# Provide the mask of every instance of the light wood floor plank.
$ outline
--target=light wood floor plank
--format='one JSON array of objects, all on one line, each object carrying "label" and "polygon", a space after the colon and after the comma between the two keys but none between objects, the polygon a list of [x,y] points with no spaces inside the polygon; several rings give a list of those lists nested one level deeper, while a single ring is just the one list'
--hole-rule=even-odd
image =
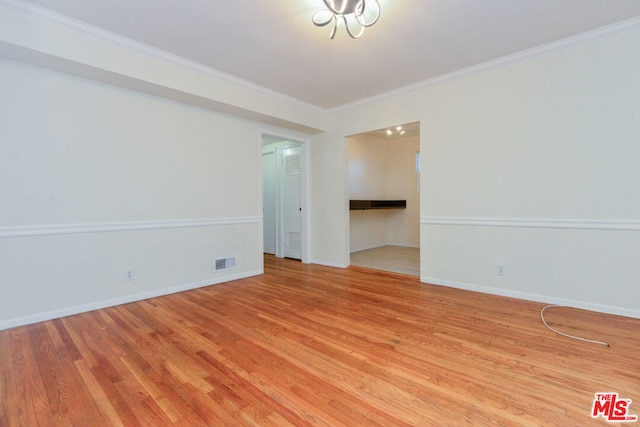
[{"label": "light wood floor plank", "polygon": [[420,248],[389,245],[350,253],[350,263],[352,266],[368,268],[417,276],[420,275]]},{"label": "light wood floor plank", "polygon": [[0,426],[93,425],[350,426],[467,425],[482,426],[509,425],[602,425],[604,420],[590,417],[595,392],[614,391],[633,401],[629,413],[640,414],[640,320],[567,308],[548,309],[546,319],[551,325],[571,334],[607,341],[611,348],[564,338],[544,328],[539,317],[543,304],[423,284],[415,277],[360,268],[338,269],[266,257],[263,275],[0,332]]}]

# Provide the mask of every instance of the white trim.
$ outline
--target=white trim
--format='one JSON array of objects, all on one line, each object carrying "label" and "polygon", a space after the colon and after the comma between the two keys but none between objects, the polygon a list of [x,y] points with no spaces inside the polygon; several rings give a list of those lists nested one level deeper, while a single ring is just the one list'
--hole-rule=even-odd
[{"label": "white trim", "polygon": [[526,292],[508,290],[500,288],[491,287],[447,280],[421,276],[420,280],[424,283],[470,291],[514,298],[530,301],[567,306],[598,312],[640,319],[640,310],[592,303],[570,299],[554,297]]},{"label": "white trim", "polygon": [[536,228],[562,229],[603,230],[634,231],[640,231],[640,221],[598,220],[560,219],[537,219],[515,218],[482,218],[460,217],[421,217],[421,225],[465,226],[488,227]]},{"label": "white trim", "polygon": [[320,112],[325,112],[325,109],[259,85],[185,58],[103,29],[32,3],[21,0],[0,0],[0,6],[27,17],[85,36],[146,57],[155,60],[170,64],[217,79],[279,99],[290,102]]},{"label": "white trim", "polygon": [[528,49],[464,68],[413,84],[375,95],[327,110],[329,114],[353,108],[409,92],[436,85],[502,66],[510,65],[576,47],[627,32],[640,29],[640,17],[634,17],[609,25],[562,39]]},{"label": "white trim", "polygon": [[369,245],[359,248],[351,249],[349,254],[353,254],[354,252],[358,252],[370,250],[390,246],[408,248],[419,249],[421,245],[413,245],[396,243],[386,242],[388,243],[380,244],[375,244]]},{"label": "white trim", "polygon": [[150,221],[141,221],[87,224],[36,225],[0,227],[0,238],[12,238],[42,236],[95,233],[135,231],[166,229],[205,227],[237,225],[244,224],[261,223],[261,217],[239,217],[237,218],[213,218],[182,220]]},{"label": "white trim", "polygon": [[392,246],[408,248],[419,249],[420,247],[419,243],[415,245],[411,244],[405,244],[389,242],[384,246]]},{"label": "white trim", "polygon": [[378,244],[373,244],[372,242],[372,244],[360,247],[352,248],[350,248],[350,255],[354,253],[354,252],[358,252],[370,250],[379,248],[384,247],[389,245],[388,243]]},{"label": "white trim", "polygon": [[308,144],[311,140],[308,135],[294,135],[287,130],[284,130],[280,128],[270,128],[264,127],[260,128],[260,132],[261,138],[265,136],[270,136],[278,138],[282,138],[282,142],[286,141],[291,142],[302,144]]},{"label": "white trim", "polygon": [[22,317],[7,320],[0,322],[0,330],[12,328],[78,314],[100,309],[162,296],[189,290],[210,286],[257,275],[262,274],[261,270],[256,270],[237,274],[213,278],[209,280],[194,283],[190,283],[168,288],[121,297],[103,301],[89,303]]},{"label": "white trim", "polygon": [[336,268],[345,269],[349,267],[349,265],[348,264],[344,264],[327,261],[314,259],[310,263],[315,264],[329,267]]}]

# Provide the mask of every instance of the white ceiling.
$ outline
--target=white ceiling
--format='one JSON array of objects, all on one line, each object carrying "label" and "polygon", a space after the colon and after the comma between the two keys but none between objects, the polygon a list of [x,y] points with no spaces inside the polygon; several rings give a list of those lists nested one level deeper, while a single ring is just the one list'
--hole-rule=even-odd
[{"label": "white ceiling", "polygon": [[363,133],[362,135],[367,135],[374,136],[381,139],[392,140],[409,137],[414,137],[420,134],[420,126],[419,122],[413,122],[415,123],[402,124],[394,126],[387,128],[379,129],[368,132]]},{"label": "white ceiling", "polygon": [[324,5],[322,0],[101,0],[30,0],[30,2],[104,29],[166,51],[319,107],[330,109],[426,80],[457,70],[624,20],[640,16],[640,0],[379,0],[382,10],[379,22],[357,40],[349,38],[343,28],[339,28],[334,40],[328,39],[330,27],[318,28],[311,23],[312,14]]}]

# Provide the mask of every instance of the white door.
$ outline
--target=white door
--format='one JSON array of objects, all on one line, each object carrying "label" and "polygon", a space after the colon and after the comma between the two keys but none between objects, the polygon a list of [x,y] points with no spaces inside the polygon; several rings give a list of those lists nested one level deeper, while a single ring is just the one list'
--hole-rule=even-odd
[{"label": "white door", "polygon": [[284,256],[289,258],[302,259],[302,215],[301,192],[301,171],[302,167],[301,148],[298,146],[282,149],[282,161],[283,165],[282,172],[282,239],[284,250]]},{"label": "white door", "polygon": [[264,253],[272,254],[276,254],[276,194],[277,189],[276,158],[275,151],[262,153],[263,183],[263,249]]}]

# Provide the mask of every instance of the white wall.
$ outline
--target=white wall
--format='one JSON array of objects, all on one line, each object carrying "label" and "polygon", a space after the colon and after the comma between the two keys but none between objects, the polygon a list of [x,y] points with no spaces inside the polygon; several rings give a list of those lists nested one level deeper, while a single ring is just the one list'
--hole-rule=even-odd
[{"label": "white wall", "polygon": [[[640,287],[636,286],[640,265],[635,259],[640,249],[640,172],[636,162],[640,155],[640,117],[638,76],[640,72],[640,29],[583,39],[541,55],[525,56],[474,72],[462,73],[405,92],[335,111],[329,132],[314,138],[314,170],[321,170],[329,164],[339,165],[346,160],[344,136],[405,122],[420,121],[423,165],[421,199],[421,275],[423,281],[640,317]],[[327,208],[315,224],[316,233],[329,228],[336,231],[329,244],[316,246],[315,258],[337,266],[347,262],[348,248],[338,234],[349,222],[338,198],[348,186],[347,176],[331,176],[332,193],[316,192],[317,203]],[[496,263],[505,266],[506,275],[496,276]]]},{"label": "white wall", "polygon": [[[326,124],[325,110],[269,91],[176,56],[71,20],[24,1],[0,9],[0,145],[0,329],[147,297],[260,273],[262,269],[261,183],[260,139],[263,132],[305,140],[307,133],[319,132]],[[214,273],[214,258],[238,256],[237,269]],[[134,270],[134,281],[124,281],[128,270]],[[307,249],[302,260],[311,258]]]},{"label": "white wall", "polygon": [[[256,124],[191,106],[10,61],[0,60],[0,115],[2,122],[0,159],[0,329],[11,326],[144,297],[260,273],[262,268],[260,228],[260,130]],[[214,258],[237,256],[237,269],[214,273]],[[134,270],[134,281],[126,281],[126,271]]]},{"label": "white wall", "polygon": [[[358,135],[348,138],[349,154],[349,199],[362,200],[383,200],[387,198],[387,180],[389,165],[387,160],[388,148],[387,140],[365,135]],[[383,246],[388,244],[389,239],[387,227],[388,212],[376,210],[368,210],[364,211],[350,211],[349,215],[350,223],[350,248],[351,252]]]},{"label": "white wall", "polygon": [[419,136],[396,139],[389,142],[388,162],[390,166],[387,178],[387,198],[391,200],[406,200],[407,204],[406,209],[399,211],[389,211],[393,214],[388,216],[387,230],[389,238],[389,244],[398,246],[419,247],[420,243],[420,193],[418,189],[418,178],[416,174],[416,154],[419,150]]},{"label": "white wall", "polygon": [[[640,317],[640,289],[634,283],[640,275],[640,267],[632,254],[640,253],[640,198],[634,197],[640,189],[638,131],[640,88],[637,77],[640,72],[640,31],[635,31],[452,82],[433,89],[433,96],[439,98],[440,106],[429,119],[430,138],[422,143],[425,156],[423,219],[422,237],[430,247],[443,249],[422,252],[422,277],[426,281],[608,311]],[[496,263],[506,267],[505,276],[496,276]]]},{"label": "white wall", "polygon": [[417,191],[415,167],[415,154],[419,149],[419,137],[411,137],[388,140],[369,135],[357,135],[349,138],[349,187],[350,199],[369,200],[407,200],[407,208],[402,210],[366,210],[350,211],[350,251],[353,252],[388,245],[419,247],[419,202],[419,192]]}]

